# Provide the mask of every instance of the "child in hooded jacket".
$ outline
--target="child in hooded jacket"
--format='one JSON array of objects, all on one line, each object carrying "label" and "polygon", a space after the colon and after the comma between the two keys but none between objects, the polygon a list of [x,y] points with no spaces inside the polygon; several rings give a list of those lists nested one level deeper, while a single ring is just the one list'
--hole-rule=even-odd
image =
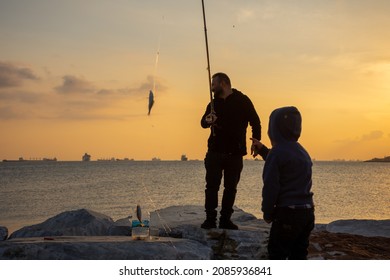
[{"label": "child in hooded jacket", "polygon": [[255,148],[252,152],[254,157],[259,153],[265,161],[263,172],[262,207],[263,217],[267,223],[272,223],[268,246],[269,259],[306,259],[308,253],[309,239],[311,232],[314,227],[314,212],[313,193],[311,192],[312,182],[312,162],[308,153],[298,141],[301,133],[302,118],[300,113],[296,107],[283,107],[275,110],[271,113],[269,123],[268,134],[273,148],[269,149],[256,139],[252,139]]}]

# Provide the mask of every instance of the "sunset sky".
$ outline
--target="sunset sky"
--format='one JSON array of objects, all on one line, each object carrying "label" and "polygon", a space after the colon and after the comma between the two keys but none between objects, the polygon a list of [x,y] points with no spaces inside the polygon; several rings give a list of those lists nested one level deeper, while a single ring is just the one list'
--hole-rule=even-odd
[{"label": "sunset sky", "polygon": [[[56,157],[60,160],[80,160],[85,151],[92,155],[92,161],[101,158],[133,158],[137,160],[149,160],[153,157],[159,157],[163,160],[178,160],[183,153],[190,159],[204,159],[209,131],[200,127],[200,119],[209,101],[208,77],[201,0],[164,1],[110,0],[0,0],[0,160],[4,159]],[[277,107],[293,105],[299,108],[303,117],[303,131],[300,141],[316,160],[362,160],[390,155],[390,1],[380,0],[315,1],[311,0],[205,0],[211,67],[211,72],[225,72],[230,76],[233,86],[250,97],[262,121],[263,142],[268,145],[267,129],[269,114]],[[147,114],[148,96],[155,83],[155,104],[149,117]]]}]

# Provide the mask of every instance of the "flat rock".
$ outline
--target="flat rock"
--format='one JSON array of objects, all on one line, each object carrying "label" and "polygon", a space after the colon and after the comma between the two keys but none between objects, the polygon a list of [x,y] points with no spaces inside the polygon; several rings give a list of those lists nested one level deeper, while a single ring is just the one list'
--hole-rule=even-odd
[{"label": "flat rock", "polygon": [[150,240],[144,241],[134,240],[130,237],[99,236],[89,237],[82,236],[72,237],[62,237],[51,237],[41,238],[37,237],[27,238],[18,238],[6,241],[0,243],[0,259],[17,260],[141,260],[201,260],[210,259],[212,252],[210,248],[193,241],[184,239],[164,238],[158,238],[158,240]]},{"label": "flat rock", "polygon": [[204,207],[191,205],[184,206],[174,206],[158,210],[151,213],[151,226],[158,229],[160,235],[189,239],[204,244],[213,249],[212,259],[238,259],[242,260],[249,259],[267,259],[267,243],[270,226],[262,220],[257,219],[254,215],[247,213],[240,209],[236,208],[232,216],[232,221],[239,226],[239,230],[233,230],[215,229],[205,230],[200,228],[201,223],[204,221],[205,217]]},{"label": "flat rock", "polygon": [[364,236],[371,237],[377,236],[380,237],[385,237],[390,238],[390,220],[357,220],[353,219],[351,220],[340,220],[329,223],[326,227],[326,231],[334,233],[346,233]]},{"label": "flat rock", "polygon": [[[204,230],[199,228],[205,219],[204,206],[188,205],[183,206],[173,206],[151,212],[151,227],[159,229],[161,235],[169,235],[176,229],[180,229],[182,232],[184,226],[188,227],[190,225],[194,228],[204,231]],[[235,210],[231,218],[234,223],[238,225],[239,230],[235,232],[246,231],[254,231],[269,232],[270,225],[266,223],[262,219],[258,219],[253,215],[246,212],[241,209],[234,207]],[[230,233],[235,231],[229,230]],[[187,234],[192,235],[189,231]]]}]

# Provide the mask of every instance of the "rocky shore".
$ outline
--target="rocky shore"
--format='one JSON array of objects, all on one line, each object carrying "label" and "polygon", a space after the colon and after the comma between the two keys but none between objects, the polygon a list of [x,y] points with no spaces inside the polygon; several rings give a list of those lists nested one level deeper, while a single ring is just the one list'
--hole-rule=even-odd
[{"label": "rocky shore", "polygon": [[[26,227],[9,234],[7,228],[0,226],[0,259],[23,260],[58,260],[63,259],[72,260],[149,260],[153,259],[170,260],[181,260],[234,259],[243,260],[267,259],[267,243],[270,225],[250,214],[238,209],[234,213],[232,219],[240,227],[237,231],[220,229],[204,230],[199,227],[204,218],[204,211],[202,206],[174,206],[159,210],[151,213],[151,237],[146,240],[133,240],[131,236],[131,225],[129,217],[114,221],[106,215],[87,209],[82,209],[60,213],[40,224]],[[390,220],[375,221],[371,220],[343,220],[324,225],[317,225],[311,236],[309,251],[309,259],[344,259],[355,260],[362,259],[367,260],[371,259],[386,260],[390,259]]]}]

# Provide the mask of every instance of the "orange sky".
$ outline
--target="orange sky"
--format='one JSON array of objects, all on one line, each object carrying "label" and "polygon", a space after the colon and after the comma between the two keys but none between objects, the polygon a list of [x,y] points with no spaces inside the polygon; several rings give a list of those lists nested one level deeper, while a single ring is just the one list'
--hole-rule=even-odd
[{"label": "orange sky", "polygon": [[[157,156],[164,160],[177,160],[184,152],[191,159],[203,159],[209,131],[201,128],[199,122],[209,99],[201,1],[61,1],[57,3],[47,0],[25,1],[0,1],[0,159],[56,157],[60,160],[80,160],[85,151],[92,155],[92,161],[101,158],[132,158],[145,161]],[[205,0],[212,72],[224,71],[230,76],[233,86],[248,95],[254,104],[262,121],[263,142],[269,144],[267,129],[269,113],[277,107],[293,105],[299,108],[303,117],[303,131],[300,141],[316,160],[348,159],[361,160],[390,155],[390,35],[390,1],[261,1]],[[147,116],[148,93],[155,83],[155,103],[151,115]]]}]

